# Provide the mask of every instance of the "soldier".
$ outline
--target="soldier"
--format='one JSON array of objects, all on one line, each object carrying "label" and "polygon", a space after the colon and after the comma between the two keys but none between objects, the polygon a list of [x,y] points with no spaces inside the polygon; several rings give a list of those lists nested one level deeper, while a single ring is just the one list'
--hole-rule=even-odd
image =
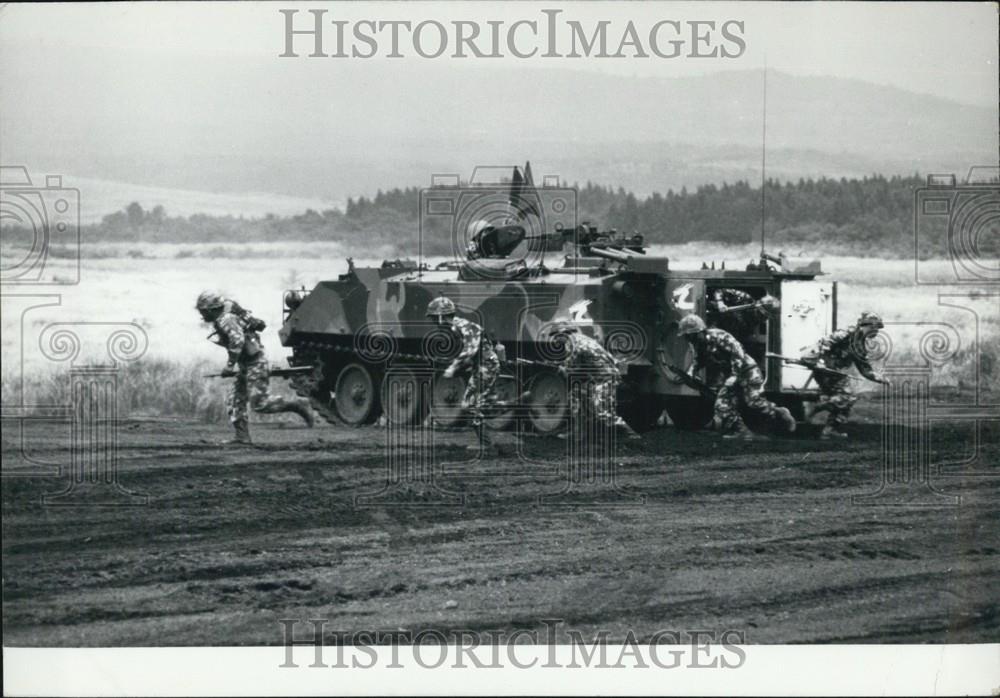
[{"label": "soldier", "polygon": [[[770,295],[765,295],[757,301],[747,292],[730,288],[718,288],[711,292],[706,304],[706,314],[707,324],[712,327],[718,327],[725,330],[744,343],[754,335],[762,321],[769,319],[771,313],[781,308],[778,299]],[[751,306],[735,310],[733,309],[741,306]]]},{"label": "soldier", "polygon": [[699,316],[690,314],[680,320],[678,335],[686,338],[695,350],[695,359],[688,371],[692,376],[703,366],[712,361],[720,365],[725,379],[717,394],[714,407],[716,424],[723,433],[723,438],[740,438],[751,441],[755,437],[742,420],[739,410],[740,406],[772,421],[780,420],[790,433],[796,429],[796,422],[787,408],[777,406],[765,398],[763,390],[764,380],[756,361],[746,353],[741,344],[730,333],[717,328],[708,328]]},{"label": "soldier", "polygon": [[[855,365],[861,375],[874,382],[889,385],[889,381],[875,374],[868,359],[867,340],[885,326],[878,314],[864,311],[855,325],[836,331],[820,340],[817,344],[802,355],[803,362],[822,368],[844,371]],[[848,376],[821,370],[814,370],[813,376],[822,393],[814,411],[828,411],[828,418],[820,438],[826,440],[834,437],[844,438],[848,435],[841,430],[847,422],[852,408],[857,399],[850,389],[850,380]]]},{"label": "soldier", "polygon": [[247,410],[248,402],[257,413],[269,413],[291,412],[297,414],[311,427],[315,421],[306,399],[289,400],[269,394],[269,365],[258,334],[265,324],[253,317],[236,303],[210,291],[205,291],[198,296],[196,307],[204,321],[213,325],[217,344],[227,349],[229,359],[221,375],[235,378],[227,398],[227,405],[230,421],[236,432],[235,438],[229,443],[251,444]]},{"label": "soldier", "polygon": [[425,315],[433,318],[438,325],[449,328],[461,340],[461,350],[444,372],[445,377],[453,377],[460,370],[467,369],[471,371],[463,398],[463,406],[472,410],[472,424],[478,438],[478,445],[470,446],[469,450],[486,450],[493,444],[484,423],[485,411],[496,403],[495,385],[500,371],[500,362],[492,343],[478,324],[456,316],[456,306],[449,298],[441,296],[430,301]]},{"label": "soldier", "polygon": [[[630,437],[639,437],[617,413],[617,384],[621,377],[618,362],[610,352],[595,339],[581,333],[576,325],[568,321],[556,321],[549,332],[550,341],[560,343],[564,357],[559,368],[560,372],[566,374],[573,370],[584,372],[589,378],[586,388],[590,399],[590,416],[597,421],[613,428],[623,429]],[[573,418],[580,414],[581,406],[578,391],[572,390],[570,394],[570,413]]]}]

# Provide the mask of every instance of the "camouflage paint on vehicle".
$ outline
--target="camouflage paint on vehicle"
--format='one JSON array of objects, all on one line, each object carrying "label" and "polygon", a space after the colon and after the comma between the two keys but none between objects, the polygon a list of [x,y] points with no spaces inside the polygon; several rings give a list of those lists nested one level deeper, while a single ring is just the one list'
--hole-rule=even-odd
[{"label": "camouflage paint on vehicle", "polygon": [[[671,379],[670,365],[688,366],[692,359],[687,341],[677,336],[678,321],[690,312],[705,316],[707,294],[720,287],[750,289],[758,299],[765,293],[780,299],[783,282],[812,279],[821,273],[816,264],[798,268],[782,259],[779,266],[762,261],[744,270],[672,270],[668,258],[651,256],[613,240],[603,245],[568,245],[568,253],[544,256],[530,268],[520,260],[468,260],[444,263],[433,268],[408,261],[386,261],[379,267],[350,267],[339,279],[320,282],[310,293],[286,296],[288,314],[279,334],[284,345],[293,348],[292,365],[324,364],[322,380],[333,381],[331,374],[350,361],[364,361],[376,373],[390,361],[448,360],[448,347],[435,340],[434,323],[424,315],[429,301],[443,295],[455,302],[458,314],[481,325],[505,346],[508,362],[545,362],[548,348],[543,336],[546,324],[567,319],[599,341],[627,365],[619,391],[623,417],[635,422],[635,414],[666,409],[673,415],[705,399],[698,392]],[[780,402],[793,403],[816,398],[816,389],[782,391],[780,362],[766,360],[762,353],[781,348],[781,321],[776,317],[765,345],[751,349],[765,375],[765,391]],[[528,380],[542,367],[532,364],[521,379]]]}]

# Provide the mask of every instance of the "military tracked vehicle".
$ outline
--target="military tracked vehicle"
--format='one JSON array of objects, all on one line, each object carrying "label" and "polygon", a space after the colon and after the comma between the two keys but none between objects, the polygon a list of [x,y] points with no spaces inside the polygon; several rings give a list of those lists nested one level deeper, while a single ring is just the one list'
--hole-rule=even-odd
[{"label": "military tracked vehicle", "polygon": [[[488,422],[495,429],[507,428],[520,419],[542,434],[560,430],[568,414],[567,379],[556,370],[546,327],[555,320],[568,320],[603,343],[620,361],[623,369],[618,402],[620,415],[638,432],[654,427],[664,410],[678,428],[699,429],[712,423],[712,394],[678,381],[670,367],[688,367],[693,359],[687,342],[676,334],[680,318],[690,313],[706,316],[706,301],[716,289],[735,288],[759,299],[768,294],[780,300],[780,309],[756,322],[741,340],[764,371],[767,396],[802,418],[805,403],[818,397],[807,369],[766,357],[767,352],[792,356],[836,327],[836,283],[824,279],[818,261],[804,263],[765,254],[739,270],[705,264],[693,269],[674,268],[667,257],[650,254],[641,235],[625,236],[584,223],[545,230],[523,224],[524,203],[525,192],[512,191],[507,200],[519,213],[502,224],[475,224],[454,248],[463,252],[434,265],[422,260],[388,260],[377,266],[357,266],[349,258],[346,272],[309,290],[291,291],[285,294],[285,320],[279,334],[283,345],[291,348],[290,366],[312,366],[311,372],[292,377],[292,384],[328,420],[351,425],[372,424],[384,412],[394,422],[419,424],[430,414],[435,425],[456,425],[463,420],[462,398],[466,376],[443,377],[451,345],[425,314],[429,301],[443,295],[455,301],[459,315],[482,325],[507,354],[497,389],[503,406]],[[382,383],[389,370],[431,374],[430,390],[385,390]],[[713,367],[706,368],[705,384],[713,384]]]}]

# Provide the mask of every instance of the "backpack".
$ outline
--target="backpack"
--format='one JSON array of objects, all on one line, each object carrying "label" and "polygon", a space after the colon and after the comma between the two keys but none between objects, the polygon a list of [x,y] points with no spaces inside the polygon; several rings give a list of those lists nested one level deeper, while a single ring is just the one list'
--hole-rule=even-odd
[{"label": "backpack", "polygon": [[244,329],[251,332],[262,332],[266,327],[266,323],[262,320],[252,315],[251,311],[242,307],[235,301],[229,300],[230,310],[239,320]]}]

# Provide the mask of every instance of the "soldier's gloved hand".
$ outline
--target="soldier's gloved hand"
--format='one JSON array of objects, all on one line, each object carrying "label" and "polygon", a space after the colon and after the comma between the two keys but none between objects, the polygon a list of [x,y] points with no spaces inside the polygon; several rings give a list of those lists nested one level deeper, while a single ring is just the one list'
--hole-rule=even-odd
[{"label": "soldier's gloved hand", "polygon": [[233,377],[237,375],[236,367],[232,364],[227,364],[221,373],[221,377]]},{"label": "soldier's gloved hand", "polygon": [[736,376],[731,376],[724,381],[724,386],[730,388],[736,385],[737,381]]},{"label": "soldier's gloved hand", "polygon": [[567,375],[568,373],[568,368],[564,365],[559,365],[557,369],[560,374],[563,375]]},{"label": "soldier's gloved hand", "polygon": [[454,366],[448,366],[443,373],[444,378],[452,378],[456,375],[456,370]]},{"label": "soldier's gloved hand", "polygon": [[891,387],[891,382],[883,377],[877,377],[877,382],[884,385],[888,387]]}]

